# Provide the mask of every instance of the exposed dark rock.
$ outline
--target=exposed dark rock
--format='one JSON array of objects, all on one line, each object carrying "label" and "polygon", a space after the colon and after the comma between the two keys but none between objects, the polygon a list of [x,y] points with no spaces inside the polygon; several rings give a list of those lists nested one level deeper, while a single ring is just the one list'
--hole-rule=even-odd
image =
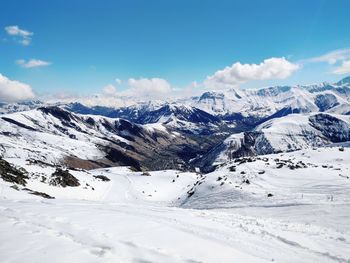
[{"label": "exposed dark rock", "polygon": [[29,192],[29,193],[33,195],[40,196],[47,199],[55,199],[55,197],[51,196],[50,195],[43,192],[40,192],[32,190],[27,188],[25,188],[21,189]]},{"label": "exposed dark rock", "polygon": [[20,190],[18,186],[17,185],[14,185],[10,186],[11,188],[16,190],[19,191]]},{"label": "exposed dark rock", "polygon": [[4,160],[0,158],[0,177],[5,181],[18,184],[25,186],[27,182],[25,180],[29,178],[27,174],[28,174],[26,170],[22,168],[17,168],[15,167],[11,164]]},{"label": "exposed dark rock", "polygon": [[326,114],[321,113],[309,117],[309,119],[311,126],[318,130],[327,138],[332,142],[340,142],[349,141],[350,139],[350,125],[344,121],[333,116]]},{"label": "exposed dark rock", "polygon": [[95,122],[93,118],[89,117],[86,119],[86,122],[91,125],[95,125]]},{"label": "exposed dark rock", "polygon": [[279,118],[292,114],[296,113],[300,113],[302,110],[297,108],[287,107],[279,110],[273,114],[267,117],[262,119],[255,124],[257,125],[267,121],[275,118]]},{"label": "exposed dark rock", "polygon": [[44,162],[40,160],[32,159],[27,159],[26,161],[30,164],[38,165],[42,167],[48,167],[46,166],[53,167],[55,166],[49,163],[45,162]]},{"label": "exposed dark rock", "polygon": [[336,106],[340,104],[339,103],[337,100],[336,96],[335,96],[332,94],[318,94],[315,99],[315,103],[321,112],[323,112]]},{"label": "exposed dark rock", "polygon": [[296,166],[292,165],[288,165],[288,167],[291,171],[292,170],[296,169]]},{"label": "exposed dark rock", "polygon": [[68,170],[62,170],[61,168],[57,168],[55,172],[51,175],[51,180],[50,178],[49,184],[56,186],[60,186],[65,187],[69,186],[70,187],[75,187],[80,185],[79,180],[71,174],[70,174]]},{"label": "exposed dark rock", "polygon": [[126,166],[131,166],[135,168],[136,170],[140,171],[141,169],[140,165],[138,161],[129,156],[117,149],[113,148],[109,148],[109,149],[106,156],[107,159],[115,163]]},{"label": "exposed dark rock", "polygon": [[232,166],[230,167],[229,168],[230,173],[231,172],[235,172],[236,170],[236,166]]},{"label": "exposed dark rock", "polygon": [[106,182],[107,182],[111,180],[107,177],[103,175],[98,175],[93,177],[96,178]]},{"label": "exposed dark rock", "polygon": [[61,120],[63,120],[67,122],[69,122],[73,119],[74,119],[73,115],[69,112],[62,109],[58,107],[42,107],[38,109],[40,110],[46,114],[49,114]]},{"label": "exposed dark rock", "polygon": [[276,168],[279,169],[283,167],[284,165],[284,163],[277,163],[277,164]]},{"label": "exposed dark rock", "polygon": [[195,192],[194,189],[192,189],[187,192],[188,196],[188,198],[192,196]]},{"label": "exposed dark rock", "polygon": [[6,117],[2,117],[2,119],[8,122],[16,125],[22,128],[24,128],[32,131],[36,131],[37,130],[27,125],[21,123],[12,119]]}]

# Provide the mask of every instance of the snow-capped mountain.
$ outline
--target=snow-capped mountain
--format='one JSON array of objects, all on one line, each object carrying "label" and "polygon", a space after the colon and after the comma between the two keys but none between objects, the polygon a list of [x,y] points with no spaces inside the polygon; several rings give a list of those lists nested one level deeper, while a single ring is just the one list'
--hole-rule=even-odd
[{"label": "snow-capped mountain", "polygon": [[330,112],[340,114],[348,114],[350,110],[350,83],[345,79],[335,84],[322,83],[318,85],[304,86],[281,86],[256,89],[247,89],[243,90],[233,89],[222,91],[207,92],[198,97],[192,99],[191,105],[206,111],[212,114],[222,116],[228,116],[232,114],[240,113],[244,116],[253,116],[265,118],[283,109],[290,108],[294,110],[293,112]]},{"label": "snow-capped mountain", "polygon": [[345,85],[350,86],[350,76],[344,78],[338,82],[337,83],[338,86],[342,86]]},{"label": "snow-capped mountain", "polygon": [[[150,117],[151,113],[160,115],[161,113],[168,114],[170,110],[173,113],[182,115],[180,119],[187,119],[187,115],[181,114],[180,111],[184,113],[192,106],[191,112],[201,110],[222,120],[227,120],[245,117],[254,117],[261,120],[270,116],[281,110],[291,108],[295,112],[327,112],[339,114],[349,114],[350,110],[350,77],[347,77],[334,84],[327,83],[305,86],[279,86],[254,89],[238,89],[234,88],[227,90],[204,92],[201,96],[193,97],[184,97],[167,101],[157,100],[153,101],[127,98],[129,106],[109,106],[99,105],[91,106],[91,98],[85,105],[83,99],[72,103],[60,102],[55,101],[55,104],[61,104],[71,111],[82,114],[92,114],[115,118],[123,118],[133,122],[144,124],[154,122],[158,116]],[[14,104],[4,104],[0,105],[0,112],[4,113],[32,109],[37,107],[44,106],[42,102],[34,101]],[[188,121],[192,122],[198,122],[203,120],[191,117]],[[206,118],[214,118],[211,116],[206,116]]]},{"label": "snow-capped mountain", "polygon": [[350,141],[350,116],[321,113],[312,113],[310,114],[293,114],[283,117],[269,120],[259,125],[251,131],[233,134],[207,154],[201,161],[206,163],[206,165],[202,163],[201,166],[210,166],[211,163],[219,163],[226,162],[234,157],[259,155],[283,152],[288,152],[313,147],[319,147],[335,143]]},{"label": "snow-capped mountain", "polygon": [[185,164],[190,152],[200,148],[197,142],[188,139],[177,133],[170,132],[164,125],[158,123],[145,125],[135,124],[123,119],[110,118],[93,115],[81,115],[72,113],[57,107],[43,107],[35,110],[1,115],[0,120],[0,155],[7,158],[17,158],[30,159],[56,165],[62,164],[72,167],[90,168],[123,165],[132,166],[138,170],[142,167],[147,169],[174,168],[178,168]]},{"label": "snow-capped mountain", "polygon": [[205,134],[205,133],[209,134],[214,131],[218,132],[221,125],[222,125],[222,121],[218,118],[202,110],[189,106],[178,104],[167,104],[155,110],[147,112],[140,116],[139,117],[137,122],[140,122],[144,124],[149,123],[159,123],[163,124],[167,127],[172,128],[176,130],[180,130],[188,133]]},{"label": "snow-capped mountain", "polygon": [[[146,102],[139,102],[133,105],[125,107],[108,107],[98,106],[90,107],[77,103],[67,104],[66,108],[74,112],[84,114],[95,114],[110,117],[124,118],[140,124],[160,122],[165,123],[171,123],[170,115],[173,119],[172,124],[178,121],[182,122],[185,121],[187,126],[195,126],[199,123],[207,123],[208,119],[216,123],[223,121],[232,125],[241,126],[245,125],[248,129],[255,125],[272,118],[284,116],[293,113],[327,112],[338,114],[350,114],[350,88],[349,79],[346,78],[334,84],[322,83],[317,85],[303,86],[280,86],[255,89],[232,89],[220,91],[208,91],[197,97],[183,98],[169,102],[164,101]],[[177,128],[181,129],[181,124]]]},{"label": "snow-capped mountain", "polygon": [[99,115],[112,118],[122,118],[136,123],[145,124],[142,121],[142,116],[146,115],[149,112],[157,109],[165,104],[164,102],[153,102],[147,101],[149,102],[141,102],[128,106],[124,107],[118,107],[96,106],[87,106],[81,103],[77,102],[65,104],[64,108],[75,113],[84,114]]},{"label": "snow-capped mountain", "polygon": [[[30,137],[38,131],[65,137],[73,140],[91,144],[88,152],[98,154],[94,156],[83,156],[87,160],[103,159],[114,154],[118,160],[101,161],[104,166],[116,161],[123,165],[131,164],[138,167],[144,166],[153,169],[161,169],[166,167],[200,167],[206,169],[214,162],[227,155],[228,150],[234,156],[271,153],[283,151],[291,151],[313,146],[321,146],[333,142],[349,140],[348,131],[349,126],[348,115],[350,111],[350,80],[346,78],[332,85],[326,83],[308,86],[281,86],[250,90],[231,89],[224,91],[205,92],[200,96],[169,102],[162,101],[144,102],[129,106],[117,108],[101,106],[90,107],[79,103],[63,104],[59,107],[46,106],[30,111],[1,115],[2,126],[1,130],[4,141],[15,138],[11,132],[14,127],[23,129],[27,134],[14,134],[25,141],[32,137],[33,142],[40,141],[39,136]],[[28,103],[29,107],[42,106],[42,103]],[[78,156],[77,152],[68,152],[65,156]],[[44,140],[39,143],[51,144]],[[51,145],[53,153],[56,146]],[[109,151],[115,152],[108,156]],[[17,147],[26,148],[22,145]]]},{"label": "snow-capped mountain", "polygon": [[44,106],[46,104],[43,102],[38,100],[35,100],[31,101],[26,101],[14,103],[1,103],[0,101],[0,114],[3,114],[16,112],[25,111],[33,109]]},{"label": "snow-capped mountain", "polygon": [[176,131],[199,135],[212,134],[218,132],[222,132],[233,131],[235,126],[229,126],[220,118],[208,113],[205,111],[192,106],[178,103],[166,103],[154,105],[153,103],[145,103],[116,109],[107,107],[100,107],[98,106],[90,108],[78,103],[74,103],[65,106],[66,109],[77,113],[86,114],[95,114],[115,118],[123,118],[135,123],[142,124],[152,124],[157,123],[162,124],[168,128]]}]

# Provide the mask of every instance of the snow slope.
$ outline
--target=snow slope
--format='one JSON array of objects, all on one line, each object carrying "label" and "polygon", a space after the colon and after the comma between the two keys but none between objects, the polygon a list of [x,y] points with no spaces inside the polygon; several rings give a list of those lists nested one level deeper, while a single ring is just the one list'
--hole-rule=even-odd
[{"label": "snow slope", "polygon": [[[34,174],[50,174],[54,168],[26,162],[20,159],[6,158],[9,162],[22,166],[31,174],[26,187],[53,195],[57,199],[44,199],[10,187],[10,183],[0,180],[0,262],[63,262],[67,261],[82,262],[274,262],[345,262],[349,261],[350,229],[348,222],[350,207],[350,161],[349,148],[337,147],[310,149],[294,152],[236,159],[223,165],[213,172],[205,175],[168,170],[146,173],[131,171],[125,167],[70,171],[82,184],[78,187],[64,188],[41,183]],[[102,181],[93,176],[106,175],[111,181]]]}]

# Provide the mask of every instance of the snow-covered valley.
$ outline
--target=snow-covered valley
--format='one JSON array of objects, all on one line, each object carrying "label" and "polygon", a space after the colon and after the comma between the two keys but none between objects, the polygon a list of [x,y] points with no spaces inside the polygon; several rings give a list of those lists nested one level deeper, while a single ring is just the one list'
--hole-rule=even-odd
[{"label": "snow-covered valley", "polygon": [[37,175],[53,173],[54,168],[27,162],[17,158],[5,158],[8,162],[24,167],[30,175],[25,188],[48,194],[56,199],[44,199],[40,196],[30,194],[20,186],[12,188],[13,183],[1,181],[0,218],[0,262],[64,262],[68,261],[83,262],[290,262],[348,262],[350,241],[349,215],[350,207],[350,161],[349,148],[337,145],[333,147],[302,150],[296,152],[239,158],[223,164],[214,172],[203,175],[195,173],[167,170],[147,173],[130,171],[127,167],[104,168],[92,170],[68,170],[81,184],[76,187],[60,187],[41,182]]}]

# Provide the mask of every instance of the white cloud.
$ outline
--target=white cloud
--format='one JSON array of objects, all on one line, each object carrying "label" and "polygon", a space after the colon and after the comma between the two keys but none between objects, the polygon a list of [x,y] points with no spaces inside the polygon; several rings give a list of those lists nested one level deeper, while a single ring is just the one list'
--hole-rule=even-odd
[{"label": "white cloud", "polygon": [[110,96],[115,96],[117,95],[117,91],[116,87],[111,84],[108,84],[108,85],[104,87],[102,91],[103,91],[103,95]]},{"label": "white cloud", "polygon": [[33,33],[19,28],[16,24],[15,26],[9,26],[5,27],[6,32],[10,35],[16,35],[24,37],[29,37],[33,35]]},{"label": "white cloud", "polygon": [[233,86],[237,86],[246,82],[253,80],[284,79],[288,77],[293,73],[300,68],[300,65],[292,63],[285,59],[284,57],[280,58],[276,58],[272,57],[274,58],[265,59],[262,63],[258,64],[242,64],[239,62],[234,63],[234,64],[216,72],[212,76],[208,76],[204,83],[206,87],[207,86],[213,88],[223,88]]},{"label": "white cloud", "polygon": [[4,76],[4,75],[0,74],[0,101],[7,102],[13,102],[22,100],[33,99],[35,96],[31,88],[28,84],[22,83],[18,81],[11,80]]},{"label": "white cloud", "polygon": [[123,93],[126,95],[141,97],[148,97],[157,98],[162,97],[171,93],[172,91],[171,85],[165,80],[160,78],[142,78],[138,79],[130,78],[128,82],[129,89]]},{"label": "white cloud", "polygon": [[350,48],[344,48],[346,49],[342,49],[334,50],[320,56],[303,60],[302,62],[310,63],[321,62],[325,62],[333,66],[330,72],[334,74],[350,74]]},{"label": "white cloud", "polygon": [[41,67],[48,66],[52,64],[51,62],[35,59],[31,59],[27,61],[22,59],[16,61],[17,64],[24,68],[30,68]]},{"label": "white cloud", "polygon": [[18,41],[20,44],[25,45],[25,46],[30,44],[33,34],[34,33],[23,29],[21,29],[16,25],[12,25],[14,26],[9,26],[5,27],[5,30],[9,35],[20,38],[18,40]]},{"label": "white cloud", "polygon": [[337,63],[338,61],[342,61],[347,59],[350,58],[350,49],[339,49],[327,53],[320,56],[304,60],[307,62],[326,62],[329,64],[333,65]]},{"label": "white cloud", "polygon": [[334,69],[333,73],[336,74],[350,74],[350,60],[346,60],[348,61],[343,61],[341,66],[340,66],[335,69]]},{"label": "white cloud", "polygon": [[101,97],[118,97],[122,98],[123,97],[148,98],[162,98],[167,95],[169,95],[175,90],[171,86],[166,80],[159,78],[143,78],[137,79],[133,78],[129,78],[126,82],[126,86],[124,90],[119,91],[116,87],[123,83],[123,81],[119,79],[115,79],[117,85],[109,84],[102,88],[102,92]]}]

